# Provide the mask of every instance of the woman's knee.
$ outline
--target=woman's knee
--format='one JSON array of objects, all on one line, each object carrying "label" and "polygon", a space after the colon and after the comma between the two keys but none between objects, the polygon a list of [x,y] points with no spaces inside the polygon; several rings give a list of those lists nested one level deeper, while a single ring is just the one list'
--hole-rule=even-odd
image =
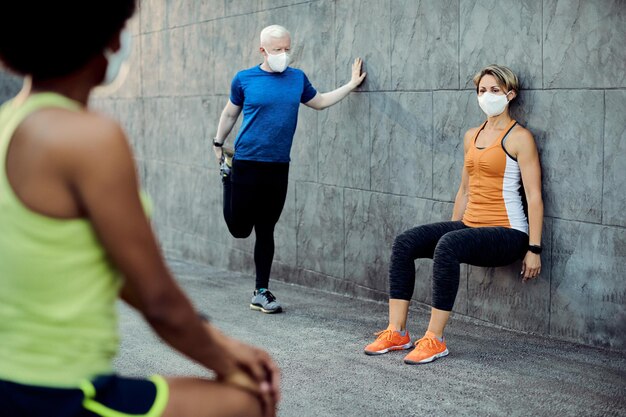
[{"label": "woman's knee", "polygon": [[458,239],[454,237],[454,232],[450,232],[442,236],[437,243],[435,247],[434,255],[434,259],[443,257],[448,258],[456,258],[459,247],[463,242]]},{"label": "woman's knee", "polygon": [[409,255],[412,251],[415,245],[415,240],[412,234],[410,229],[396,236],[396,237],[392,246],[392,251],[393,255],[398,256],[405,257]]},{"label": "woman's knee", "polygon": [[169,400],[162,417],[196,416],[201,417],[216,417],[220,416],[237,417],[249,417],[262,416],[263,412],[260,400],[252,394],[241,389],[221,383],[195,378],[169,378],[168,383],[170,392]]},{"label": "woman's knee", "polygon": [[232,392],[229,396],[232,408],[232,413],[227,415],[234,417],[249,417],[262,416],[263,412],[260,399],[253,395],[240,389],[232,388]]}]

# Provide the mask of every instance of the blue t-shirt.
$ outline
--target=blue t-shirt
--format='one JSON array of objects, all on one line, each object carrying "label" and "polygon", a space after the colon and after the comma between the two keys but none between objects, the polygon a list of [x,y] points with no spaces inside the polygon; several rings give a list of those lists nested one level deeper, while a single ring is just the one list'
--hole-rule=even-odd
[{"label": "blue t-shirt", "polygon": [[243,121],[234,144],[235,150],[235,159],[268,162],[290,162],[290,152],[297,123],[298,112],[300,103],[305,103],[312,99],[317,93],[316,89],[310,83],[303,71],[289,67],[282,73],[267,72],[261,69],[260,65],[238,72],[231,83],[230,101],[237,106],[243,106]]}]

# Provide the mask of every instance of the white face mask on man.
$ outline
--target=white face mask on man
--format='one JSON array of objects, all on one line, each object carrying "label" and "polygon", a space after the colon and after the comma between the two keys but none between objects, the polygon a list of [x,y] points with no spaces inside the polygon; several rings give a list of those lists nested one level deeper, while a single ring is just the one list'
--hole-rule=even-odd
[{"label": "white face mask on man", "polygon": [[288,66],[290,62],[290,57],[288,53],[284,52],[274,55],[270,54],[265,48],[265,52],[267,53],[267,61],[270,68],[273,72],[282,73]]},{"label": "white face mask on man", "polygon": [[123,28],[120,33],[120,48],[115,52],[108,48],[104,50],[104,55],[107,61],[107,66],[103,80],[98,88],[99,92],[106,94],[111,94],[123,84],[129,71],[128,59],[132,49],[132,36],[130,32],[127,28]]},{"label": "white face mask on man", "polygon": [[489,92],[485,92],[477,97],[479,105],[485,114],[489,117],[494,117],[499,115],[504,112],[505,109],[509,102],[507,98],[509,92],[503,95],[497,95]]}]

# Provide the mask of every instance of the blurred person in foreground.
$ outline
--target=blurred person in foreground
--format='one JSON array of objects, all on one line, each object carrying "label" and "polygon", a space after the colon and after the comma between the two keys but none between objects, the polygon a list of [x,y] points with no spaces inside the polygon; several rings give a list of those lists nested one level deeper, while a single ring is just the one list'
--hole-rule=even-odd
[{"label": "blurred person in foreground", "polygon": [[[267,353],[227,337],[197,313],[168,270],[148,221],[149,199],[140,191],[133,158],[125,133],[117,122],[88,108],[89,95],[97,85],[113,83],[129,54],[132,38],[126,26],[136,7],[135,0],[43,2],[24,0],[3,5],[0,21],[0,60],[5,67],[25,77],[23,91],[0,107],[0,415],[25,417],[36,416],[62,417],[143,415],[151,417],[274,416],[279,395],[278,369]],[[174,377],[125,378],[113,372],[111,362],[119,346],[116,304],[118,297],[140,312],[157,334],[170,346],[216,374],[214,379]]]}]

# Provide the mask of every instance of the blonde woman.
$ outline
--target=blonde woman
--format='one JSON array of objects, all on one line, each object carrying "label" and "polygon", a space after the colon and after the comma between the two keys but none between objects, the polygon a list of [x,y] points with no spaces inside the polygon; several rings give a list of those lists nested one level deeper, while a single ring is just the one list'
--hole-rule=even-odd
[{"label": "blonde woman", "polygon": [[[509,104],[519,93],[519,82],[517,77],[507,66],[491,65],[482,69],[474,78],[478,104],[488,118],[480,126],[469,129],[464,135],[464,162],[460,185],[456,197],[451,221],[420,226],[406,231],[398,236],[393,244],[389,276],[390,289],[389,312],[389,324],[364,351],[367,355],[379,355],[390,351],[410,349],[413,345],[406,327],[409,304],[414,290],[415,274],[415,258],[433,258],[432,303],[430,322],[424,336],[415,342],[415,348],[403,359],[406,364],[424,364],[449,354],[444,337],[444,329],[449,319],[458,289],[461,262],[487,268],[508,265],[519,259],[523,259],[521,274],[523,281],[536,278],[541,270],[541,243],[543,212],[541,189],[541,173],[538,153],[532,134],[510,117]],[[528,203],[528,220],[524,211],[522,201],[522,188]]]}]

